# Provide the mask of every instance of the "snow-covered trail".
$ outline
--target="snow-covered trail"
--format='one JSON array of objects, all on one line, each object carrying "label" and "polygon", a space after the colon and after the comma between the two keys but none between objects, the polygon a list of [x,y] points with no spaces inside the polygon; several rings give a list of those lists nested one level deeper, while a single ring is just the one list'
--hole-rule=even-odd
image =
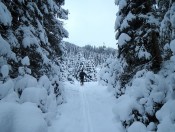
[{"label": "snow-covered trail", "polygon": [[73,85],[68,83],[65,84],[65,92],[67,99],[67,103],[61,104],[58,108],[59,113],[56,120],[54,121],[52,125],[49,129],[49,132],[119,132],[117,128],[117,126],[114,113],[112,111],[113,108],[115,103],[115,99],[113,95],[112,95],[107,91],[106,87],[100,85],[99,86],[97,82],[92,82],[88,83],[85,83],[85,85],[81,86],[77,83]]}]

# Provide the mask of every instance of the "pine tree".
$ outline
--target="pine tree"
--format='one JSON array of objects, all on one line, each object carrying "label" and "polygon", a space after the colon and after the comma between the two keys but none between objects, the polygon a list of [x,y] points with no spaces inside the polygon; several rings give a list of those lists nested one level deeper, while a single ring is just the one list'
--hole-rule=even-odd
[{"label": "pine tree", "polygon": [[153,3],[151,1],[137,0],[120,0],[115,4],[119,5],[119,11],[117,17],[116,23],[116,27],[115,28],[117,32],[116,37],[117,40],[118,38],[118,46],[119,52],[118,57],[122,59],[120,60],[126,61],[127,65],[124,69],[125,69],[123,74],[122,74],[120,78],[121,82],[121,87],[124,87],[132,78],[138,69],[142,69],[143,68],[147,65],[149,69],[151,69],[156,72],[160,69],[160,67],[162,59],[160,54],[160,50],[158,40],[158,28],[159,24],[158,20],[155,16],[152,6]]}]

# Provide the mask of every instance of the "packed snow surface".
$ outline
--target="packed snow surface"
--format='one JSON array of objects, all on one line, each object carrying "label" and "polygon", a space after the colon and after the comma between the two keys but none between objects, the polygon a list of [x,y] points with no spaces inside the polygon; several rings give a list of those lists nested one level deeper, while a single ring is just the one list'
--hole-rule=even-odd
[{"label": "packed snow surface", "polygon": [[65,86],[65,92],[67,99],[67,103],[63,104],[58,107],[58,115],[52,126],[49,128],[49,132],[121,132],[123,131],[121,126],[117,121],[113,112],[113,107],[115,103],[115,97],[110,93],[109,92],[105,86],[101,86],[96,82],[88,82],[83,85],[85,86],[80,86],[78,82],[73,85],[73,84],[66,83]]}]

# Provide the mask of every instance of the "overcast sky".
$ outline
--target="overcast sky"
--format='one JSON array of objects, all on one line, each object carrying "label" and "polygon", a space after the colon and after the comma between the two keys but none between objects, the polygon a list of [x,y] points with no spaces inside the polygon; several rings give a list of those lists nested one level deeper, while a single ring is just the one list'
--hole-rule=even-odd
[{"label": "overcast sky", "polygon": [[69,10],[70,14],[69,13],[69,18],[66,22],[65,20],[65,25],[64,27],[68,30],[69,34],[69,38],[64,40],[75,44],[81,46],[87,45],[88,44],[97,46],[101,46],[104,44],[106,45],[104,46],[116,48],[116,44],[114,27],[116,16],[117,10],[117,6],[115,6],[114,1],[115,0],[65,0],[65,4],[64,8]]}]

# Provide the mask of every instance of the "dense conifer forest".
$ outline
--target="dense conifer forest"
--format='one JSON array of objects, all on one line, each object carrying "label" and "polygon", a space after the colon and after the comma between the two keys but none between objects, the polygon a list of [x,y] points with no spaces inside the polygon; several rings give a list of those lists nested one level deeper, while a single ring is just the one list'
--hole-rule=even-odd
[{"label": "dense conifer forest", "polygon": [[[68,20],[69,10],[62,8],[66,0],[35,0],[1,0],[0,3],[0,131],[5,132],[56,132],[60,131],[71,132],[108,132],[171,132],[175,132],[175,0],[115,0],[116,10],[116,16],[115,27],[116,49],[109,48],[107,44],[96,48],[95,44],[87,44],[86,46],[80,47],[75,44],[63,41],[63,38],[67,38],[69,34],[65,28],[63,20]],[[79,75],[82,70],[87,74],[84,80],[85,84],[83,86],[79,84],[80,79]]]}]

